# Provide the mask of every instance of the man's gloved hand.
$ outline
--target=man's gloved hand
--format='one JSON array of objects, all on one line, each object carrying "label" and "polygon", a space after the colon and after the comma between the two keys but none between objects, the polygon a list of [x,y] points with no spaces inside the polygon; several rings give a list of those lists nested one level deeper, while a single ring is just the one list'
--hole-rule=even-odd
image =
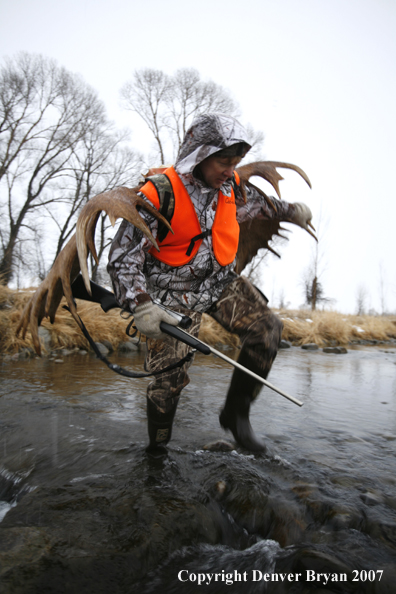
[{"label": "man's gloved hand", "polygon": [[311,228],[314,232],[316,230],[311,223],[312,217],[312,213],[309,207],[303,203],[293,203],[292,205],[294,208],[294,213],[292,217],[291,222],[299,226],[307,231],[317,242],[317,239],[313,232],[309,229]]},{"label": "man's gloved hand", "polygon": [[152,301],[148,294],[142,293],[137,296],[136,300],[138,304],[135,309],[134,316],[135,325],[138,330],[148,338],[155,339],[164,339],[168,337],[160,329],[160,323],[163,321],[175,326],[178,326],[178,320],[165,311],[154,303]]}]

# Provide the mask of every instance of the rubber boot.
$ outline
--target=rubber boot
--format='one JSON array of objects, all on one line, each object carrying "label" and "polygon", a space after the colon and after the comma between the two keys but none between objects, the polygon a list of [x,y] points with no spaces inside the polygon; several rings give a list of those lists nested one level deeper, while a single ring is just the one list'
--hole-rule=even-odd
[{"label": "rubber boot", "polygon": [[174,405],[172,409],[166,413],[160,412],[153,402],[147,398],[147,415],[148,423],[149,445],[146,449],[146,452],[153,457],[157,458],[167,455],[167,450],[165,446],[171,438],[173,422],[178,402]]},{"label": "rubber boot", "polygon": [[[221,412],[219,417],[220,423],[223,428],[232,432],[235,440],[239,445],[248,450],[253,451],[262,452],[266,450],[265,444],[256,437],[249,421],[249,414],[251,402],[256,398],[262,386],[260,382],[239,369],[235,369],[232,378],[229,390],[226,399],[225,405]],[[242,365],[258,375],[262,375],[262,370],[258,369],[246,351],[243,348],[237,361]]]}]

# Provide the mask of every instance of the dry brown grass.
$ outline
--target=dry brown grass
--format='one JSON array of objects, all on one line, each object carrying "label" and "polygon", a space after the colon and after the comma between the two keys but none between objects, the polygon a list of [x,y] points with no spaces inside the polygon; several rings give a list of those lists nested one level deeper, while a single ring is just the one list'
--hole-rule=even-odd
[{"label": "dry brown grass", "polygon": [[[0,285],[0,352],[12,354],[19,351],[23,348],[32,348],[32,340],[29,330],[26,334],[25,339],[16,336],[16,331],[23,308],[32,294],[31,290],[19,291],[13,291],[4,286]],[[77,300],[78,310],[86,326],[94,341],[108,340],[115,349],[127,339],[125,332],[128,322],[120,317],[119,310],[113,310],[106,314],[102,310],[97,304]],[[88,349],[89,345],[70,313],[61,307],[66,303],[62,301],[56,315],[56,323],[52,324],[45,318],[41,325],[50,331],[53,349],[78,347]]]},{"label": "dry brown grass", "polygon": [[293,311],[281,310],[277,312],[284,323],[283,338],[297,345],[312,343],[322,346],[333,344],[346,345],[357,340],[381,340],[386,341],[392,338],[396,338],[396,316],[359,316],[342,314],[330,311],[311,311],[305,310]]},{"label": "dry brown grass", "polygon": [[[396,317],[342,315],[336,312],[319,312],[278,310],[278,315],[282,318],[284,325],[283,338],[297,345],[313,343],[323,346],[330,344],[346,345],[352,341],[361,339],[370,340],[388,340],[396,337]],[[32,294],[32,290],[14,291],[0,284],[0,352],[12,354],[32,345],[30,332],[27,332],[25,339],[16,337],[15,333],[24,305]],[[105,315],[99,305],[77,300],[78,310],[92,338],[98,342],[106,340],[116,349],[127,339],[125,330],[130,320],[121,319],[119,310],[112,310]],[[59,307],[54,325],[44,319],[42,325],[50,331],[52,340],[52,348],[88,348],[88,344],[69,312]],[[199,338],[210,345],[225,344],[235,347],[240,343],[237,336],[229,333],[210,317],[204,314]]]}]

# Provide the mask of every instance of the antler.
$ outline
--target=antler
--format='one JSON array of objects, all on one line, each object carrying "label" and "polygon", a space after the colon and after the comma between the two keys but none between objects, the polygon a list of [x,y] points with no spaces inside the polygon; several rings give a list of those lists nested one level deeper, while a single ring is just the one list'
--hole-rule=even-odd
[{"label": "antler", "polygon": [[40,356],[41,348],[38,333],[38,327],[44,317],[49,317],[52,324],[54,322],[55,314],[63,295],[65,296],[73,317],[78,321],[78,317],[72,295],[71,284],[74,279],[78,274],[80,270],[77,254],[75,236],[73,236],[66,245],[57,257],[51,270],[47,276],[27,303],[24,309],[16,331],[17,336],[22,330],[22,337],[25,337],[29,324],[35,350]]},{"label": "antler", "polygon": [[152,206],[145,200],[137,195],[134,189],[121,187],[97,196],[88,202],[81,211],[76,227],[77,249],[82,274],[87,291],[91,294],[89,275],[87,264],[88,249],[90,250],[96,262],[98,262],[94,241],[94,233],[97,220],[101,212],[104,210],[109,217],[110,221],[113,226],[118,218],[126,219],[143,232],[153,244],[155,248],[159,251],[158,245],[146,224],[140,216],[136,207],[141,207],[165,224],[172,233],[174,233],[168,221]]},{"label": "antler", "polygon": [[[236,169],[236,170],[240,177],[241,181],[242,191],[244,191],[244,185],[249,183],[250,176],[260,176],[271,184],[275,190],[281,200],[281,196],[278,182],[284,179],[277,171],[277,167],[289,169],[296,171],[306,182],[310,188],[312,188],[310,180],[304,171],[298,166],[291,164],[282,162],[260,161],[244,165]],[[261,190],[258,191],[268,198]]]},{"label": "antler", "polygon": [[[276,218],[271,219],[261,219],[257,218],[253,220],[245,222],[240,225],[240,233],[238,250],[237,254],[236,271],[239,274],[256,255],[259,249],[266,248],[280,258],[278,253],[268,243],[276,236],[284,237],[278,231],[289,231],[280,226],[280,220]],[[253,188],[264,197],[267,204],[277,214],[277,209],[275,203],[259,188],[254,185],[249,181],[252,176],[260,176],[271,184],[281,200],[281,196],[278,182],[284,179],[277,170],[278,167],[294,170],[303,178],[310,188],[312,187],[309,179],[305,172],[297,166],[289,163],[266,161],[262,161],[244,165],[236,169],[240,179],[240,186],[246,202],[246,187]],[[315,235],[306,227],[304,228],[316,239]]]},{"label": "antler", "polygon": [[56,312],[63,295],[65,296],[68,306],[75,320],[80,323],[72,293],[71,285],[81,269],[87,289],[91,294],[87,264],[87,247],[91,252],[98,263],[94,240],[94,235],[96,223],[101,212],[105,210],[113,226],[118,218],[124,218],[143,232],[158,250],[157,244],[149,229],[139,214],[137,207],[143,208],[167,226],[173,232],[167,220],[154,208],[136,194],[139,188],[133,189],[121,187],[96,196],[89,201],[82,210],[77,223],[77,231],[57,257],[51,270],[24,308],[17,330],[17,336],[21,331],[24,338],[29,325],[35,350],[40,356],[41,348],[38,333],[38,327],[44,317],[49,317],[52,324],[54,321]]}]

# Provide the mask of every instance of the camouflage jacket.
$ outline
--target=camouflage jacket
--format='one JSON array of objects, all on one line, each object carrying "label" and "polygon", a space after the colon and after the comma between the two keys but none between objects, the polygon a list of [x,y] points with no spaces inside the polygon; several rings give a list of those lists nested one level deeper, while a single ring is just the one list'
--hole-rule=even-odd
[{"label": "camouflage jacket", "polygon": [[[108,268],[117,300],[126,309],[133,311],[136,305],[135,300],[138,293],[146,292],[154,299],[158,299],[171,308],[179,306],[201,312],[207,311],[218,298],[226,287],[236,276],[234,270],[235,262],[224,267],[219,264],[214,255],[211,235],[204,239],[197,254],[188,264],[178,267],[172,267],[159,261],[148,252],[153,245],[139,230],[124,220],[113,241],[110,252]],[[196,165],[215,152],[238,142],[248,142],[245,131],[236,120],[228,116],[217,115],[215,116],[201,116],[195,120],[187,134],[178,155],[175,168],[185,186],[194,206],[203,232],[212,228],[216,209],[218,190],[206,187],[204,183],[194,177],[192,173]],[[276,217],[280,220],[291,220],[294,207],[286,202],[273,199],[277,207],[277,214],[269,208],[264,198],[251,187],[247,193],[247,200],[245,204],[241,193],[236,192],[237,218],[239,223],[257,217],[272,218]],[[155,238],[157,236],[158,224],[156,219],[147,213],[140,211]],[[231,196],[231,184],[227,181],[220,189],[225,196]]]}]

